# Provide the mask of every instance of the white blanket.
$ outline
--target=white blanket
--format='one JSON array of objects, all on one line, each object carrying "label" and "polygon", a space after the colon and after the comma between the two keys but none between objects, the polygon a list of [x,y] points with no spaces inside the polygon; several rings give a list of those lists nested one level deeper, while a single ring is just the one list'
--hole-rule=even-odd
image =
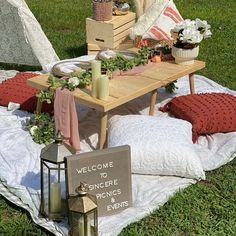
[{"label": "white blanket", "polygon": [[[68,226],[66,222],[57,223],[43,219],[38,217],[39,202],[40,202],[39,193],[40,186],[39,161],[40,151],[43,145],[38,145],[33,142],[29,133],[23,129],[25,121],[30,118],[30,113],[18,110],[13,112],[7,111],[5,107],[0,107],[0,193],[9,200],[29,211],[34,221],[38,224],[57,235],[67,235]],[[134,206],[118,214],[112,216],[99,218],[99,235],[116,235],[126,226],[130,223],[138,220],[164,204],[175,192],[196,182],[195,180],[177,177],[132,175],[133,184],[132,187]],[[224,134],[217,134],[201,137],[196,145],[198,147],[201,160],[205,170],[212,170],[221,166],[233,159],[236,152],[236,132]],[[84,107],[78,104],[77,107],[79,111],[79,124],[81,139],[81,147],[83,152],[92,150],[96,147],[98,140],[98,133],[99,125],[97,121],[99,116],[98,112]],[[118,114],[122,115],[129,114],[148,114],[149,96],[147,95],[134,100],[112,111],[110,115]],[[196,92],[224,92],[236,95],[236,92],[223,87],[212,81],[202,76],[196,76],[195,80]],[[158,93],[159,97],[155,109],[157,116],[165,116],[168,114],[159,112],[158,107],[164,104],[170,99],[170,95],[165,93],[164,89],[159,89]],[[173,96],[180,95],[189,93],[189,87],[187,77],[180,79],[177,84],[179,88],[176,94],[171,95]]]}]

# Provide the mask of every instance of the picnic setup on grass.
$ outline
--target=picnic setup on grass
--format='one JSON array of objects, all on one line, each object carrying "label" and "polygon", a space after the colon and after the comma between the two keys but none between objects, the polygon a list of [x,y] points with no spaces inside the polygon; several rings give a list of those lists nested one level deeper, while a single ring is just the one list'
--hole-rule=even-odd
[{"label": "picnic setup on grass", "polygon": [[207,61],[201,61],[196,58],[201,52],[200,42],[212,36],[210,24],[206,20],[196,19],[184,19],[172,0],[153,0],[147,5],[140,6],[142,1],[136,1],[136,13],[132,11],[127,1],[93,0],[91,5],[93,16],[86,18],[86,33],[87,55],[60,60],[41,27],[24,0],[0,0],[0,62],[36,66],[41,66],[43,70],[19,72],[11,70],[0,70],[0,194],[13,203],[27,210],[30,214],[34,222],[56,235],[91,236],[99,235],[103,236],[117,235],[129,224],[139,220],[163,205],[179,190],[206,179],[205,172],[216,169],[234,159],[236,155],[236,92],[220,85],[209,79],[196,73],[207,66]]}]

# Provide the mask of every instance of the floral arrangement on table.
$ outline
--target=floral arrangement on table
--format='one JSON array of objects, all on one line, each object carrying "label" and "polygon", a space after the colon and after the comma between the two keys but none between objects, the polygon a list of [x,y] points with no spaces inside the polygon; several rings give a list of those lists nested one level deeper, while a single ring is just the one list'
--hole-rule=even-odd
[{"label": "floral arrangement on table", "polygon": [[210,38],[212,34],[210,30],[211,26],[205,20],[201,20],[197,18],[198,19],[194,20],[187,19],[179,23],[171,30],[172,36],[174,38],[174,42],[173,46],[177,47],[178,48],[188,49],[192,49],[198,46],[199,44],[203,39]]},{"label": "floral arrangement on table", "polygon": [[85,87],[90,85],[91,81],[91,72],[89,71],[84,70],[80,69],[73,72],[67,77],[58,78],[52,74],[50,74],[48,78],[49,90],[47,91],[41,91],[37,94],[36,95],[37,98],[39,98],[40,102],[46,102],[49,104],[51,103],[54,97],[54,91],[59,87],[65,88],[71,91],[73,91],[77,88],[85,88]]},{"label": "floral arrangement on table", "polygon": [[171,31],[172,36],[174,40],[172,48],[172,55],[175,59],[175,63],[182,65],[189,65],[193,64],[196,57],[198,56],[199,52],[199,45],[202,40],[211,37],[212,34],[210,30],[210,25],[206,22],[208,21],[203,21],[197,18],[196,20],[190,20],[188,19],[181,22],[176,25]]}]

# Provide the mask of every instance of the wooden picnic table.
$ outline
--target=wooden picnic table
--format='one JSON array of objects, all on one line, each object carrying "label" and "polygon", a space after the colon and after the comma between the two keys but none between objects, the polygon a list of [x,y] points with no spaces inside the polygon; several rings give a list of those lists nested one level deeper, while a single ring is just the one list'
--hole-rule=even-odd
[{"label": "wooden picnic table", "polygon": [[[132,100],[148,93],[151,93],[150,106],[149,111],[149,115],[153,115],[157,96],[157,89],[166,85],[186,75],[189,75],[190,93],[193,94],[194,92],[194,73],[199,70],[205,67],[205,62],[201,61],[195,60],[194,64],[190,65],[181,65],[177,64],[173,61],[168,61],[164,62],[156,63],[144,71],[140,74],[135,76],[117,76],[110,80],[109,85],[109,96],[107,100],[100,100],[95,98],[91,96],[91,88],[80,89],[72,92],[74,96],[74,98],[87,107],[97,109],[101,114],[100,122],[99,147],[100,149],[104,147],[106,140],[108,112],[113,109]],[[47,82],[48,74],[44,74],[46,75],[41,75],[28,79],[28,84],[33,87],[42,90],[47,90],[49,86]],[[39,106],[41,104],[38,102]]]}]

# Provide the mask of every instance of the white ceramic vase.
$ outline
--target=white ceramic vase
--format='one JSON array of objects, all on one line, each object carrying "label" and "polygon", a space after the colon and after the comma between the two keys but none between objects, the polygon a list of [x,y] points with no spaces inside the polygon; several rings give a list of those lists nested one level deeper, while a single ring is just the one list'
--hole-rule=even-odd
[{"label": "white ceramic vase", "polygon": [[175,59],[175,61],[177,64],[186,65],[190,65],[194,63],[194,59],[198,56],[199,52],[199,46],[196,47],[192,49],[188,49],[178,48],[173,46],[172,49],[172,55]]}]

